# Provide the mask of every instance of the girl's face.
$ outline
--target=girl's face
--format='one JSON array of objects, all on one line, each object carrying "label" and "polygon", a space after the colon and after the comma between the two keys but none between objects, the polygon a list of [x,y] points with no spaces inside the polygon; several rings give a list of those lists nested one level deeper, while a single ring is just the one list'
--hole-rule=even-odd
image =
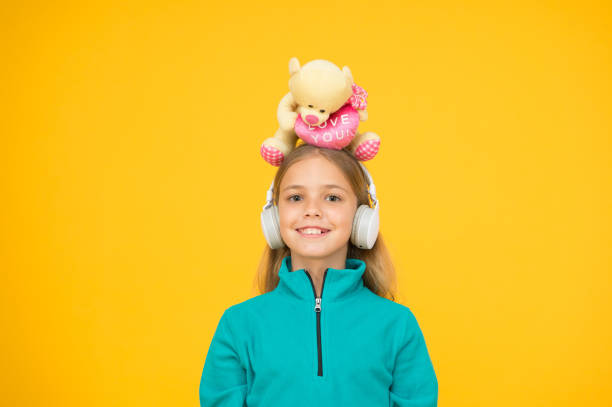
[{"label": "girl's face", "polygon": [[[306,258],[325,258],[346,255],[354,216],[357,208],[357,199],[349,183],[339,168],[323,157],[315,155],[293,164],[285,174],[279,187],[279,199],[278,204],[280,229],[281,237],[291,250],[291,254]],[[322,234],[307,234],[302,230],[309,226],[316,227],[324,229]]]}]

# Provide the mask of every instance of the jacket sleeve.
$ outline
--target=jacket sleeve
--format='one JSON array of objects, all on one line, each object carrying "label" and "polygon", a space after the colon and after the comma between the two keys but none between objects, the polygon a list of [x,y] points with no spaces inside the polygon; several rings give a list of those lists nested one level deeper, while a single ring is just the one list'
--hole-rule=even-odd
[{"label": "jacket sleeve", "polygon": [[247,388],[246,372],[240,361],[239,355],[235,346],[230,326],[229,309],[224,310],[210,344],[203,368],[199,389],[200,407],[244,407]]},{"label": "jacket sleeve", "polygon": [[438,398],[438,383],[422,332],[414,315],[409,310],[403,339],[400,343],[396,358],[393,374],[392,384],[390,388],[390,407],[436,407]]}]

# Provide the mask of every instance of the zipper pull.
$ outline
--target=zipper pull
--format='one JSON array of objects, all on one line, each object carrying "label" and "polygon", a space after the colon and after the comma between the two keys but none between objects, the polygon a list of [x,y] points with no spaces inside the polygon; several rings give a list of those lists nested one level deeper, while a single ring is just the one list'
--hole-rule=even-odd
[{"label": "zipper pull", "polygon": [[321,299],[322,298],[318,297],[316,298],[315,311],[316,312],[321,312]]}]

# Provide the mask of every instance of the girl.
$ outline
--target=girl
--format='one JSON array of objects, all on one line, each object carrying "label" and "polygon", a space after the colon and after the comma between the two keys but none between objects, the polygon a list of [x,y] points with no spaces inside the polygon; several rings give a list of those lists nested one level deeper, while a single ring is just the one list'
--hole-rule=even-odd
[{"label": "girl", "polygon": [[276,174],[273,184],[273,201],[277,209],[278,222],[273,225],[282,240],[271,238],[274,234],[264,228],[267,240],[274,248],[266,247],[256,279],[262,294],[227,308],[220,319],[206,357],[199,387],[200,406],[205,407],[298,407],[302,406],[437,407],[438,383],[423,335],[415,317],[409,308],[394,301],[395,274],[388,252],[379,233],[371,249],[355,247],[354,220],[361,204],[369,207],[368,179],[357,159],[346,150],[336,150],[301,144],[285,157]]}]

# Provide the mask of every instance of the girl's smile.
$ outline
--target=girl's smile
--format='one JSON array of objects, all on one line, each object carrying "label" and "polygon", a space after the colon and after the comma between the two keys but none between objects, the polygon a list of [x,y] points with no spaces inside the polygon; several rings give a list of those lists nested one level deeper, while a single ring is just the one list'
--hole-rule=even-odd
[{"label": "girl's smile", "polygon": [[314,239],[321,238],[328,235],[327,234],[331,231],[327,229],[316,227],[303,227],[305,228],[296,229],[297,232],[303,237],[309,239]]}]

